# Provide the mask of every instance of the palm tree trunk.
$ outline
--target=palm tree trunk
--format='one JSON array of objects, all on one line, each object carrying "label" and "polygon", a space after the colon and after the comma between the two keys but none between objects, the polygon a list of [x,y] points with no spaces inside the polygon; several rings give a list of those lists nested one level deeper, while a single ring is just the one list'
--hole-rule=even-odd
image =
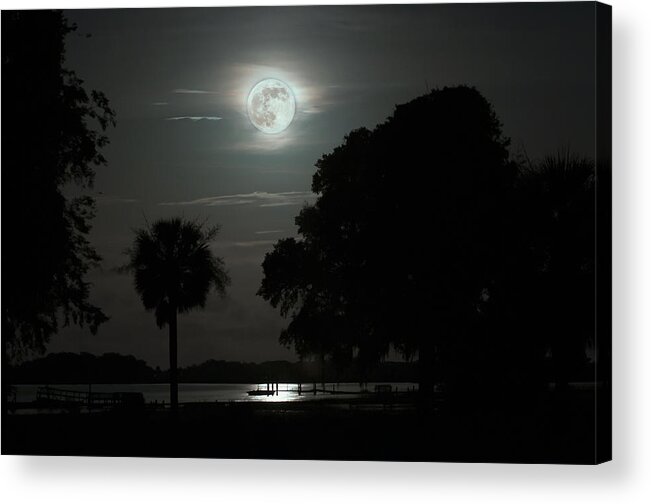
[{"label": "palm tree trunk", "polygon": [[175,413],[178,411],[178,386],[177,363],[177,311],[176,306],[170,306],[169,327],[169,344],[170,366],[170,374],[169,378],[170,382],[170,397],[172,412]]}]

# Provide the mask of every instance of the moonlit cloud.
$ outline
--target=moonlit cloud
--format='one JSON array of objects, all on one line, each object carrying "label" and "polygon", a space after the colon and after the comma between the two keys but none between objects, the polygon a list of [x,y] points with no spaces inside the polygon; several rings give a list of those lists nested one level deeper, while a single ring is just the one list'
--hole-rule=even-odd
[{"label": "moonlit cloud", "polygon": [[284,232],[286,230],[279,229],[281,230],[267,230],[257,231],[253,233],[257,235],[275,234]]},{"label": "moonlit cloud", "polygon": [[241,152],[262,153],[264,154],[276,151],[280,152],[291,146],[296,146],[297,144],[293,135],[288,134],[282,137],[282,134],[272,135],[265,135],[261,133],[258,135],[253,136],[241,141],[235,142],[231,145],[225,147],[225,150],[228,150]]},{"label": "moonlit cloud", "polygon": [[172,93],[179,94],[215,94],[218,92],[212,91],[192,89],[190,89],[182,88],[172,89]]},{"label": "moonlit cloud", "polygon": [[273,201],[268,203],[260,204],[260,207],[270,207],[287,206],[298,205],[302,204],[305,200],[293,199],[286,199],[288,200],[277,201]]},{"label": "moonlit cloud", "polygon": [[241,140],[233,142],[223,147],[223,151],[231,151],[241,153],[262,154],[266,155],[273,154],[284,154],[298,147],[315,146],[319,146],[323,145],[323,138],[307,130],[300,125],[301,116],[297,113],[292,123],[287,129],[280,133],[272,135],[265,134],[257,131],[246,117],[246,126],[249,131]]},{"label": "moonlit cloud", "polygon": [[159,203],[163,206],[189,206],[193,205],[202,206],[220,206],[251,205],[261,207],[275,207],[282,206],[301,205],[316,198],[317,195],[308,191],[296,191],[273,193],[255,191],[257,192],[239,194],[215,196],[186,201],[168,202]]},{"label": "moonlit cloud", "polygon": [[273,240],[254,240],[250,241],[233,242],[231,245],[235,247],[241,247],[248,248],[252,247],[269,246],[277,242]]},{"label": "moonlit cloud", "polygon": [[204,120],[211,121],[217,121],[223,118],[216,116],[177,116],[173,117],[169,117],[165,119],[169,121],[174,121],[189,120],[195,122]]}]

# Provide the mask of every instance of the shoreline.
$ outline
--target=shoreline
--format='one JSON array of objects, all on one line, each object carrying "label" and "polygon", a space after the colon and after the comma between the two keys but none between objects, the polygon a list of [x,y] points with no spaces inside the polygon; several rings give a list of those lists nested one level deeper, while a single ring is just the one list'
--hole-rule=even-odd
[{"label": "shoreline", "polygon": [[100,456],[357,460],[502,462],[591,464],[596,434],[592,409],[593,393],[573,392],[563,399],[547,393],[533,408],[507,411],[478,409],[455,411],[445,401],[423,408],[411,400],[391,406],[378,402],[342,401],[192,403],[183,405],[175,417],[170,411],[144,408],[140,411],[115,410],[88,414],[65,414],[3,415],[2,454]]}]

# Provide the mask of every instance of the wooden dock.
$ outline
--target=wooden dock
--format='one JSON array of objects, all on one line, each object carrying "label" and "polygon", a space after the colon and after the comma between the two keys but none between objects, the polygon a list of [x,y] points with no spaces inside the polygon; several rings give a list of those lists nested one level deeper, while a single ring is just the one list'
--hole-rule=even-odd
[{"label": "wooden dock", "polygon": [[134,392],[119,392],[105,393],[88,391],[84,391],[60,389],[47,386],[37,387],[36,402],[41,405],[46,406],[80,407],[85,406],[89,409],[98,408],[105,408],[126,407],[131,408],[144,406],[144,397],[142,393]]}]

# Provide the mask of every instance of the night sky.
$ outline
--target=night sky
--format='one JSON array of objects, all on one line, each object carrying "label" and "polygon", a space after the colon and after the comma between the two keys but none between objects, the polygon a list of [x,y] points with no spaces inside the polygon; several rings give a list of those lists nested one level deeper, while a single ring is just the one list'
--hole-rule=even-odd
[{"label": "night sky", "polygon": [[[127,261],[123,253],[133,239],[133,229],[158,218],[180,214],[223,226],[214,249],[224,258],[233,281],[225,300],[212,295],[206,309],[181,316],[179,328],[179,364],[183,366],[211,359],[258,361],[296,358],[292,350],[281,347],[277,339],[285,321],[256,294],[262,277],[261,262],[278,238],[296,235],[294,220],[303,203],[315,201],[310,190],[315,161],[341,143],[348,131],[363,126],[372,128],[391,114],[395,105],[424,94],[428,88],[464,84],[476,86],[493,105],[512,141],[512,153],[525,152],[533,160],[567,146],[575,153],[593,157],[594,137],[589,126],[594,123],[594,7],[593,3],[420,6],[243,8],[65,11],[80,29],[68,38],[67,63],[91,87],[105,92],[117,114],[117,127],[109,132],[111,143],[105,150],[108,166],[98,168],[95,189],[98,210],[90,239],[103,257],[103,266],[88,277],[94,284],[91,299],[112,318],[93,337],[87,329],[66,328],[53,338],[47,350],[128,353],[166,369],[168,360],[168,332],[157,328],[153,314],[145,311],[133,288],[131,277],[115,270]],[[293,89],[297,102],[296,117],[287,130],[277,135],[264,135],[249,122],[245,107],[248,92],[259,80],[269,77],[281,79]],[[428,229],[412,239],[427,240]]]}]

